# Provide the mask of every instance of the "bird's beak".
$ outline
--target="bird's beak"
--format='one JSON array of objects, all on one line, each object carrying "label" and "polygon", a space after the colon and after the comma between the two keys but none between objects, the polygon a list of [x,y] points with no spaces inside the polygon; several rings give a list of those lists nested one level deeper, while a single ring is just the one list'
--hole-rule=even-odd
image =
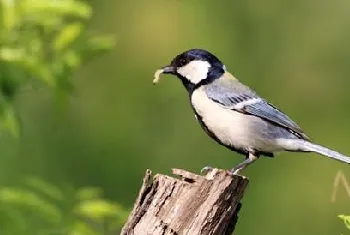
[{"label": "bird's beak", "polygon": [[169,65],[167,66],[166,66],[160,69],[155,72],[154,77],[153,84],[157,84],[158,83],[160,79],[160,75],[163,74],[174,74],[176,73],[176,69],[173,66]]},{"label": "bird's beak", "polygon": [[173,66],[169,65],[162,68],[164,74],[172,74],[176,72],[176,70]]}]

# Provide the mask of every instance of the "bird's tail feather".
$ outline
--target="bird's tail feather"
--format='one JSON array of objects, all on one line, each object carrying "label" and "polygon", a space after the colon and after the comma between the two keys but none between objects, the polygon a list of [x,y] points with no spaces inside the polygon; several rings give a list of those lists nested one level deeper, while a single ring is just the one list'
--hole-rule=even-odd
[{"label": "bird's tail feather", "polygon": [[350,164],[350,157],[344,155],[338,152],[334,151],[322,146],[306,141],[304,141],[303,145],[304,147],[303,151],[310,151],[315,152],[328,157],[331,158],[336,159],[336,160]]}]

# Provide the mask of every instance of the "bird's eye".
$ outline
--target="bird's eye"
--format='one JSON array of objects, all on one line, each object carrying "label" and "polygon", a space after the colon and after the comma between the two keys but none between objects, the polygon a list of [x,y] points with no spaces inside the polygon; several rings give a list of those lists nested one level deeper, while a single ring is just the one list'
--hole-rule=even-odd
[{"label": "bird's eye", "polygon": [[187,62],[187,59],[186,58],[182,58],[181,60],[180,58],[180,66],[184,66]]}]

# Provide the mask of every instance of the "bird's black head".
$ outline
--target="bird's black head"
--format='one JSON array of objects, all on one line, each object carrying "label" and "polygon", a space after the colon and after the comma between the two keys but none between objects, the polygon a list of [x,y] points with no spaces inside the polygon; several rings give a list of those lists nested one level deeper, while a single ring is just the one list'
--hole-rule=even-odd
[{"label": "bird's black head", "polygon": [[162,73],[171,74],[175,75],[180,78],[186,88],[189,90],[200,83],[203,84],[207,83],[221,76],[225,71],[225,67],[221,61],[215,56],[209,52],[205,50],[199,49],[192,49],[182,53],[178,55],[171,61],[170,65],[166,66],[162,68]]}]

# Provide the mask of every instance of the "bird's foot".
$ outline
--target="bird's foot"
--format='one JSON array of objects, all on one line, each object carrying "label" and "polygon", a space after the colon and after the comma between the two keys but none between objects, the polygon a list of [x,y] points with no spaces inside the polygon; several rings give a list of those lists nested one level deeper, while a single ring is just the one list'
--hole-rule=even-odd
[{"label": "bird's foot", "polygon": [[230,171],[231,174],[234,175],[241,175],[240,172],[241,174],[242,168],[232,168]]},{"label": "bird's foot", "polygon": [[[226,170],[227,173],[231,175],[237,175],[244,176],[240,173],[242,173],[243,168],[237,167],[235,167],[230,170]],[[207,167],[202,168],[200,172],[202,176],[203,175],[206,175],[211,172],[214,168],[210,166],[205,166]]]},{"label": "bird's foot", "polygon": [[206,175],[211,171],[213,170],[213,167],[209,166],[205,166],[207,167],[202,168],[200,172],[202,176],[203,175]]}]

